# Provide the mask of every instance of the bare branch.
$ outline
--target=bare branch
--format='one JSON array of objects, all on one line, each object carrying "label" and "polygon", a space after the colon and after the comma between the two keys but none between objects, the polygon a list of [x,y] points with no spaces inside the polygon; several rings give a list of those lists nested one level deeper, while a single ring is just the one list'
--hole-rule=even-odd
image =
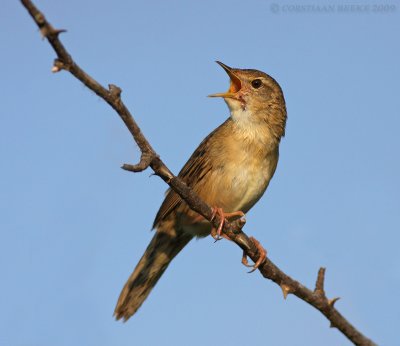
[{"label": "bare branch", "polygon": [[133,172],[140,172],[146,169],[150,166],[151,162],[151,161],[156,157],[152,155],[152,153],[147,152],[143,152],[139,163],[134,165],[128,164],[123,164],[122,169]]},{"label": "bare branch", "polygon": [[324,297],[325,297],[324,285],[325,275],[326,268],[321,267],[318,272],[318,274],[314,292],[316,294],[318,294]]},{"label": "bare branch", "polygon": [[[118,114],[127,127],[142,153],[140,162],[135,165],[124,164],[123,169],[134,172],[140,172],[150,166],[156,175],[160,177],[195,211],[211,222],[217,228],[221,220],[217,217],[213,218],[211,207],[201,200],[195,192],[171,172],[159,157],[145,137],[129,111],[121,99],[121,88],[110,84],[108,89],[101,85],[78,66],[59,39],[59,34],[66,31],[62,29],[54,29],[44,16],[30,0],[20,0],[39,28],[42,36],[47,39],[57,55],[51,71],[56,72],[64,70],[69,72],[108,103]],[[321,312],[331,322],[331,327],[335,327],[339,330],[352,342],[356,345],[371,346],[376,344],[363,335],[334,308],[334,304],[340,298],[327,299],[324,289],[325,268],[320,268],[315,289],[312,291],[280,270],[270,259],[266,258],[258,269],[264,277],[270,279],[281,287],[285,298],[290,294],[294,295],[308,303]],[[245,255],[249,257],[256,264],[260,257],[256,246],[242,230],[245,220],[239,219],[232,222],[225,221],[223,232],[244,251]]]}]

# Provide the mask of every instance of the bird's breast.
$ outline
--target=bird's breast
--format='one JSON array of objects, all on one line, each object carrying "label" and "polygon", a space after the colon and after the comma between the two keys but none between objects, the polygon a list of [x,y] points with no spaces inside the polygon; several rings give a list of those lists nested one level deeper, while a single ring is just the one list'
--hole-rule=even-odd
[{"label": "bird's breast", "polygon": [[274,145],[269,146],[264,143],[252,142],[247,143],[239,140],[232,135],[231,142],[226,141],[226,145],[220,153],[213,153],[213,160],[215,164],[211,179],[207,181],[212,185],[207,189],[208,193],[202,197],[210,204],[223,208],[225,212],[231,212],[240,210],[246,213],[261,197],[264,193],[276,169],[278,158],[278,147]]},{"label": "bird's breast", "polygon": [[229,163],[226,168],[225,177],[228,183],[229,196],[227,196],[226,204],[227,211],[233,211],[240,210],[247,213],[261,197],[264,193],[274,173],[276,167],[277,159],[272,153],[261,159],[245,153],[241,160]]},{"label": "bird's breast", "polygon": [[[210,139],[202,157],[203,163],[203,171],[206,172],[199,180],[192,184],[192,187],[209,206],[222,208],[227,213],[237,211],[248,212],[261,197],[264,193],[275,171],[278,160],[278,143],[269,137],[268,133],[263,133],[258,129],[250,132],[248,127],[243,131],[233,126],[233,122],[227,122]],[[204,236],[210,233],[211,228],[208,222],[192,222],[198,219],[197,213],[191,212],[187,206],[183,205],[181,211],[186,220],[182,224],[185,230],[196,236]]]}]

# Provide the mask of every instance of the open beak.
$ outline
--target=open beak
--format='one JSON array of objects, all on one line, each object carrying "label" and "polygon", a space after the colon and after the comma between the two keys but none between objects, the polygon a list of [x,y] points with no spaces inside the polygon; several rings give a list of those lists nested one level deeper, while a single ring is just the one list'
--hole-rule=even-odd
[{"label": "open beak", "polygon": [[238,95],[237,94],[240,90],[242,86],[242,84],[240,80],[235,73],[234,73],[232,68],[226,65],[219,61],[216,61],[226,72],[230,78],[230,86],[227,92],[223,93],[217,93],[209,95],[209,97],[214,97],[231,98],[238,99]]}]

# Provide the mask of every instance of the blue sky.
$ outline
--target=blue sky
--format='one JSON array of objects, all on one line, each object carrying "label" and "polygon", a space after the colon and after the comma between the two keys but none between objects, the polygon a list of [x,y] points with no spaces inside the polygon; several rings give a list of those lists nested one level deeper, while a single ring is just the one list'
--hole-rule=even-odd
[{"label": "blue sky", "polygon": [[[400,182],[400,135],[399,58],[400,2],[367,2],[368,6],[343,13],[336,2],[202,1],[47,1],[35,2],[56,27],[69,29],[61,38],[78,63],[100,82],[118,84],[123,90],[123,98],[151,143],[174,173],[178,171],[201,140],[229,115],[223,100],[205,98],[208,94],[227,90],[228,78],[215,60],[240,68],[257,68],[270,74],[280,83],[285,94],[289,117],[278,169],[266,194],[248,215],[245,232],[258,238],[267,249],[271,259],[287,273],[312,288],[319,266],[327,266],[326,290],[329,297],[341,296],[337,308],[358,328],[381,345],[393,345],[398,336],[400,277]],[[117,115],[101,100],[67,73],[50,73],[54,54],[47,42],[41,40],[36,27],[18,1],[8,1],[0,13],[2,51],[0,69],[2,82],[0,142],[1,168],[0,191],[0,250],[1,280],[0,345],[248,345],[346,345],[351,344],[318,312],[292,295],[285,302],[279,288],[256,273],[249,275],[240,263],[240,249],[227,241],[213,242],[211,238],[192,242],[174,261],[137,315],[124,325],[111,317],[120,290],[151,238],[150,227],[167,185],[148,171],[133,175],[118,168],[125,162],[136,162],[140,154]],[[293,7],[297,5],[330,5],[330,11],[315,7]]]}]

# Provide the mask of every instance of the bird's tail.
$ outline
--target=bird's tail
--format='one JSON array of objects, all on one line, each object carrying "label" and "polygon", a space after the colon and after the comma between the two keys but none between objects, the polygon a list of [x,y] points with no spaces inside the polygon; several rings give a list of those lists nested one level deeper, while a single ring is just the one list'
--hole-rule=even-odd
[{"label": "bird's tail", "polygon": [[127,281],[120,294],[115,310],[114,314],[117,320],[122,319],[126,322],[140,307],[149,294],[172,260],[192,238],[192,236],[178,231],[173,227],[159,227],[139,262]]}]

